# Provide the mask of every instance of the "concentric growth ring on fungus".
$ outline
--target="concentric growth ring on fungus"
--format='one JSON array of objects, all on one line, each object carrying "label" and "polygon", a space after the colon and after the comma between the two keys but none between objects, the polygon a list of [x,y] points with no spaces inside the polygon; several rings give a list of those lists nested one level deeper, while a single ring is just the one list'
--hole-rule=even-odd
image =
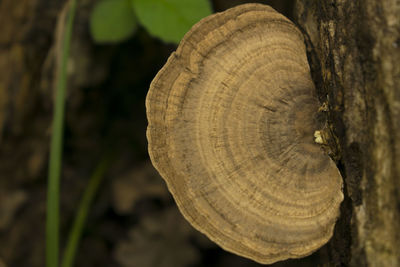
[{"label": "concentric growth ring on fungus", "polygon": [[302,34],[289,20],[268,6],[257,4],[246,4],[210,16],[202,20],[189,31],[152,82],[146,101],[149,126],[147,132],[151,160],[166,182],[185,218],[196,228],[222,247],[227,250],[262,263],[270,263],[289,258],[296,258],[308,255],[326,243],[331,237],[343,197],[341,176],[334,163],[313,140],[313,132],[319,128],[314,117],[318,108],[314,85],[311,79]]}]

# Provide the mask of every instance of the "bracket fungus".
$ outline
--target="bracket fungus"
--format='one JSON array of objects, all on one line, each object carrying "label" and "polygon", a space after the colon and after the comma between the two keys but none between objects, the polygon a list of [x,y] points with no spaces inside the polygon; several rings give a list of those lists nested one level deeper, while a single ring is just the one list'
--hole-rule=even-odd
[{"label": "bracket fungus", "polygon": [[185,36],[179,46],[153,80],[146,101],[148,124],[147,135],[152,163],[164,179],[182,214],[196,228],[226,250],[262,263],[271,263],[289,258],[299,258],[310,254],[322,246],[331,238],[343,196],[341,189],[342,179],[335,164],[314,141],[314,133],[318,128],[316,114],[319,106],[309,69],[302,33],[286,18],[268,6],[259,4],[245,4],[205,18],[195,25]]}]

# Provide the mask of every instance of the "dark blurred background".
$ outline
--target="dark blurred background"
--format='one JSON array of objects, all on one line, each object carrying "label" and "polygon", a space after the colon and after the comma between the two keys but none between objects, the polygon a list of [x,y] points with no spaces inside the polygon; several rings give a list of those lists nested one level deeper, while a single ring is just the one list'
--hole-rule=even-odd
[{"label": "dark blurred background", "polygon": [[[61,184],[61,250],[63,248],[80,199],[91,175],[102,158],[109,152],[113,155],[113,162],[108,168],[87,220],[78,252],[76,266],[198,267],[203,266],[262,266],[254,262],[232,254],[221,249],[191,227],[180,214],[162,179],[151,165],[147,152],[146,132],[145,98],[150,82],[166,61],[170,53],[176,49],[176,45],[165,43],[149,35],[145,29],[139,28],[133,37],[117,44],[100,45],[93,42],[89,33],[88,20],[96,0],[82,0],[79,4],[75,22],[68,73],[68,80],[62,177]],[[44,266],[44,249],[47,167],[53,103],[55,25],[65,1],[22,0],[18,1],[0,0],[0,24],[3,32],[0,38],[0,267],[11,266]],[[293,0],[256,1],[214,0],[212,4],[214,13],[247,2],[257,2],[269,4],[290,18],[293,7]],[[277,263],[273,266],[313,266],[313,262],[324,253],[324,248],[308,258]]]}]

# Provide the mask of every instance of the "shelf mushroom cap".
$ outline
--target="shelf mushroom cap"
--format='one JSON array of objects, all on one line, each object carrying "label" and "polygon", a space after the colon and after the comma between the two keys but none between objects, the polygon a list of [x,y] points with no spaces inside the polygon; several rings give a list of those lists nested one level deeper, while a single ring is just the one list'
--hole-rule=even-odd
[{"label": "shelf mushroom cap", "polygon": [[331,238],[343,196],[341,175],[333,162],[314,141],[314,132],[319,128],[315,115],[318,109],[318,102],[310,73],[302,34],[289,20],[268,6],[259,4],[244,4],[205,18],[195,25],[185,36],[179,46],[153,80],[146,101],[148,124],[147,135],[152,163],[166,182],[182,214],[196,228],[226,250],[262,263],[271,263],[289,258],[299,258],[310,254],[322,246]]}]

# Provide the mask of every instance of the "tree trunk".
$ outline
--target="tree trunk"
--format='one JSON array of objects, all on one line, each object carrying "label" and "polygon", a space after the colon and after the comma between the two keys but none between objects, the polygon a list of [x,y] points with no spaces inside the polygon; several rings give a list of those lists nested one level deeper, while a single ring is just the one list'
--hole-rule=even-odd
[{"label": "tree trunk", "polygon": [[400,2],[396,0],[335,0],[327,1],[297,0],[295,11],[296,21],[308,36],[309,58],[314,80],[317,86],[320,99],[327,102],[329,107],[328,117],[337,139],[336,149],[340,167],[345,183],[344,190],[346,198],[342,207],[342,214],[329,248],[331,261],[335,264],[357,266],[400,266]]},{"label": "tree trunk", "polygon": [[0,152],[0,266],[43,266],[44,250],[44,223],[45,218],[44,209],[45,176],[44,171],[47,157],[52,109],[52,99],[51,78],[46,75],[52,73],[50,66],[46,66],[50,60],[49,51],[53,42],[54,24],[65,0],[48,1],[44,0],[0,0]]}]

